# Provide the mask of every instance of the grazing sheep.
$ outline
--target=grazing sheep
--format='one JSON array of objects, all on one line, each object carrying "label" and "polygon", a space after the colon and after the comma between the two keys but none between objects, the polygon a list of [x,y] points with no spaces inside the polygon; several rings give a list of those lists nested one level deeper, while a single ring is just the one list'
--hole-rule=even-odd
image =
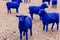
[{"label": "grazing sheep", "polygon": [[52,8],[57,8],[57,0],[52,0]]},{"label": "grazing sheep", "polygon": [[48,13],[44,10],[42,9],[40,9],[39,13],[38,13],[41,18],[43,25],[43,30],[45,30],[45,25],[46,27],[46,33],[48,30],[48,24],[52,23],[52,26],[51,28],[52,30],[55,23],[57,24],[57,31],[59,27],[59,13],[54,12]]},{"label": "grazing sheep", "polygon": [[30,0],[24,0],[24,3],[28,3],[29,2],[30,4]]},{"label": "grazing sheep", "polygon": [[21,15],[20,16],[16,15],[16,18],[17,16],[19,20],[18,25],[18,26],[20,33],[20,40],[22,40],[22,32],[24,32],[23,36],[27,35],[26,36],[26,40],[28,40],[28,29],[30,29],[30,34],[32,37],[32,19],[31,18],[27,16]]},{"label": "grazing sheep", "polygon": [[47,2],[48,2],[48,5],[50,5],[50,1],[52,0],[42,0],[42,3]]},{"label": "grazing sheep", "polygon": [[18,13],[18,11],[20,4],[22,1],[23,0],[16,0],[18,1],[7,2],[6,4],[8,12],[9,13],[11,13],[11,8],[15,9],[14,8],[16,9],[16,13]]},{"label": "grazing sheep", "polygon": [[48,8],[48,5],[44,3],[42,4],[40,5],[42,6],[29,6],[29,12],[31,16],[32,20],[33,18],[33,14],[38,14],[39,10],[42,9]]}]

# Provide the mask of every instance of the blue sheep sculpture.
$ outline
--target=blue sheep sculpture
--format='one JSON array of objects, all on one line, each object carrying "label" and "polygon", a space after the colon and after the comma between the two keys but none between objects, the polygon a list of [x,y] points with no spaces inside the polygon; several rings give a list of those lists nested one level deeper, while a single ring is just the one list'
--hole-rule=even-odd
[{"label": "blue sheep sculpture", "polygon": [[32,19],[30,17],[23,15],[19,15],[21,16],[16,15],[16,18],[17,16],[19,20],[18,25],[18,26],[20,33],[20,40],[22,40],[22,33],[23,31],[23,36],[27,35],[26,36],[26,40],[28,40],[28,29],[30,29],[30,34],[32,37]]},{"label": "blue sheep sculpture", "polygon": [[20,4],[22,1],[23,0],[16,0],[18,1],[7,2],[6,4],[8,12],[9,13],[11,13],[11,8],[15,9],[14,8],[16,9],[16,13],[18,13],[18,11]]},{"label": "blue sheep sculpture", "polygon": [[52,8],[57,8],[57,0],[52,0]]},{"label": "blue sheep sculpture", "polygon": [[50,1],[52,0],[42,0],[42,3],[47,2],[48,2],[48,5],[50,5]]},{"label": "blue sheep sculpture", "polygon": [[39,10],[42,9],[48,8],[48,5],[46,3],[42,3],[44,4],[41,4],[41,6],[29,6],[29,12],[31,16],[32,20],[33,18],[33,14],[38,14]]},{"label": "blue sheep sculpture", "polygon": [[30,0],[24,0],[24,3],[28,3],[29,2],[30,4]]},{"label": "blue sheep sculpture", "polygon": [[39,13],[38,13],[41,18],[43,25],[43,30],[45,30],[45,25],[46,27],[46,33],[48,30],[48,24],[52,23],[52,27],[51,28],[52,30],[55,23],[57,24],[57,31],[59,28],[59,13],[55,12],[47,13],[44,9],[40,9]]}]

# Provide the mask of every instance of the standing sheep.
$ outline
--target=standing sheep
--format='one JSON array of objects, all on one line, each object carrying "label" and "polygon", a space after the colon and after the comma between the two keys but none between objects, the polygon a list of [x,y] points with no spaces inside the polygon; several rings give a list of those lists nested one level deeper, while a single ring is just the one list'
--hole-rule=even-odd
[{"label": "standing sheep", "polygon": [[18,23],[18,27],[20,32],[20,40],[22,40],[22,32],[24,32],[23,36],[24,35],[25,36],[26,34],[26,40],[28,40],[28,29],[30,29],[30,34],[32,37],[32,19],[31,18],[27,16],[21,15],[20,16],[16,15],[17,18],[18,16],[19,21]]},{"label": "standing sheep", "polygon": [[42,9],[40,9],[39,14],[40,18],[41,17],[43,25],[43,30],[45,30],[45,25],[46,27],[46,33],[48,30],[48,24],[52,23],[52,26],[51,28],[52,30],[55,23],[57,24],[57,31],[59,27],[59,13],[54,12],[48,13],[44,10]]},{"label": "standing sheep", "polygon": [[20,4],[22,1],[23,0],[16,0],[18,1],[7,2],[6,4],[8,12],[9,13],[11,13],[11,8],[15,9],[14,8],[16,9],[16,13],[18,13],[18,11]]},{"label": "standing sheep", "polygon": [[44,3],[42,4],[40,5],[42,6],[29,6],[29,12],[31,16],[32,20],[33,18],[33,14],[38,14],[39,10],[42,9],[48,8],[48,5]]},{"label": "standing sheep", "polygon": [[52,0],[52,8],[57,8],[57,0]]},{"label": "standing sheep", "polygon": [[52,0],[42,0],[42,3],[47,2],[48,2],[48,5],[50,5],[50,1]]}]

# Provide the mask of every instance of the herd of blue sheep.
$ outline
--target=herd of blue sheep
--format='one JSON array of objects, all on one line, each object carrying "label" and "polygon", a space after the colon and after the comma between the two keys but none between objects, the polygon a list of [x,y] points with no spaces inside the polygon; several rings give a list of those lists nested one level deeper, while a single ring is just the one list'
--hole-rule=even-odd
[{"label": "herd of blue sheep", "polygon": [[[33,14],[37,14],[39,16],[40,20],[42,20],[43,25],[43,29],[44,31],[46,26],[46,32],[48,32],[48,26],[51,22],[52,24],[51,30],[52,29],[53,29],[54,24],[56,23],[57,26],[56,29],[59,30],[59,13],[57,12],[46,12],[45,8],[49,8],[48,7],[49,4],[50,6],[50,3],[52,3],[52,8],[57,8],[57,0],[46,0],[42,0],[42,4],[39,6],[29,6],[28,10],[29,9],[30,16],[32,17],[28,17],[27,15],[20,14],[22,15],[16,15],[17,19],[18,17],[19,23],[18,21],[18,26],[20,33],[20,40],[22,40],[22,33],[23,31],[23,36],[26,36],[26,40],[28,40],[28,29],[30,29],[30,34],[32,37],[32,26]],[[21,0],[12,0],[11,2],[7,2],[6,4],[7,8],[7,12],[10,13],[11,13],[11,8],[14,9],[16,9],[16,12],[17,14],[20,6],[20,2],[21,4],[23,1]],[[29,4],[31,0],[23,0],[25,1],[23,2],[26,3],[29,1]],[[48,2],[48,5],[47,4],[44,2]],[[53,1],[51,2],[49,1]]]}]

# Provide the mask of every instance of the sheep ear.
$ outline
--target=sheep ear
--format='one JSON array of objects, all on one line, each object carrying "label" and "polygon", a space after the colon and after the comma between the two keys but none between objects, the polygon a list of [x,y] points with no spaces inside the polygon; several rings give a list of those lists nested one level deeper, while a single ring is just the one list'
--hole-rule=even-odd
[{"label": "sheep ear", "polygon": [[16,17],[19,17],[17,14]]}]

